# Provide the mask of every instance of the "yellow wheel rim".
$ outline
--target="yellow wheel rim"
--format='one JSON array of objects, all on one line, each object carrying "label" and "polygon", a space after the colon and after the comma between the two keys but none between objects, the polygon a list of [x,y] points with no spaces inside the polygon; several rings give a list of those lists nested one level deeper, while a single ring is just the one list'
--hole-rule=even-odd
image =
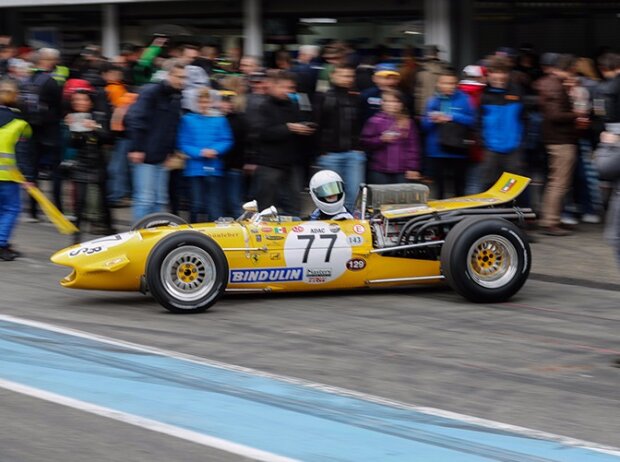
[{"label": "yellow wheel rim", "polygon": [[518,255],[515,247],[509,240],[502,236],[498,235],[487,235],[474,242],[470,247],[467,258],[468,262],[467,270],[470,277],[478,284],[484,287],[494,289],[502,287],[511,282],[517,272],[518,262]]}]

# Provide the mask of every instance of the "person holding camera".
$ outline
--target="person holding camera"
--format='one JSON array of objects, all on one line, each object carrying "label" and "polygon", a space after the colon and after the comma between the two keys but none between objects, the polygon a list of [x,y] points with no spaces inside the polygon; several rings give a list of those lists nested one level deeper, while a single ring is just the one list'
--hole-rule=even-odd
[{"label": "person holding camera", "polygon": [[[109,141],[109,132],[105,114],[97,111],[93,111],[95,102],[93,94],[85,90],[77,90],[71,97],[71,112],[64,118],[70,132],[70,147],[75,149],[76,157],[69,169],[68,173],[73,182],[75,190],[75,225],[79,228],[86,216],[102,216],[101,224],[98,229],[102,234],[114,234],[110,210],[108,206],[106,180],[107,182],[106,161],[103,145]],[[96,190],[95,202],[88,201],[89,191]],[[80,242],[81,236],[79,232],[74,235],[74,243]],[[86,210],[94,205],[94,210]]]},{"label": "person holding camera", "polygon": [[606,220],[605,237],[615,248],[617,262],[620,268],[620,124],[617,123],[613,124],[607,124],[608,131],[603,132],[600,137],[600,143],[596,151],[594,160],[601,178],[615,183],[608,209],[608,215]]}]

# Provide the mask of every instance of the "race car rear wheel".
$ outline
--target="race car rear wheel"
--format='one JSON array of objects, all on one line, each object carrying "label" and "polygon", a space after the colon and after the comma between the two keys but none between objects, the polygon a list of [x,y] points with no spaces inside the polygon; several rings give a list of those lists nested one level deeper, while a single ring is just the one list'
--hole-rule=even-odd
[{"label": "race car rear wheel", "polygon": [[133,224],[130,229],[131,231],[135,231],[143,229],[150,229],[163,226],[176,226],[189,224],[184,219],[176,215],[168,213],[158,212],[147,215]]},{"label": "race car rear wheel", "polygon": [[442,271],[449,285],[457,292],[472,302],[494,303],[506,301],[520,290],[527,279],[531,265],[531,252],[527,238],[517,226],[510,222],[501,218],[469,217],[460,222],[449,231],[441,252],[441,263]]},{"label": "race car rear wheel", "polygon": [[178,231],[161,240],[152,250],[147,261],[146,270],[146,278],[148,289],[159,303],[173,313],[198,313],[206,310],[215,303],[224,292],[227,284],[228,272],[228,264],[224,253],[217,243],[209,237],[200,233],[192,231]]}]

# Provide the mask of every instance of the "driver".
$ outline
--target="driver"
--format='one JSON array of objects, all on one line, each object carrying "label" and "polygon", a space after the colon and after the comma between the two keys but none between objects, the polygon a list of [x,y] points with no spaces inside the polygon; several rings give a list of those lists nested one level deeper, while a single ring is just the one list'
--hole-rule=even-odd
[{"label": "driver", "polygon": [[329,170],[322,170],[313,175],[309,184],[310,195],[317,208],[310,214],[310,220],[340,220],[353,219],[353,215],[348,211],[344,205],[345,200],[344,183],[342,179],[336,172]]}]

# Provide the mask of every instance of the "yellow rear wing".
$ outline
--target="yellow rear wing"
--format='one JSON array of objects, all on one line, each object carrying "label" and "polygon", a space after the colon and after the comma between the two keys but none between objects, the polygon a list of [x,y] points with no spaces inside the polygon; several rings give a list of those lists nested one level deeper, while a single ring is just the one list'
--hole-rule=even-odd
[{"label": "yellow rear wing", "polygon": [[478,194],[439,200],[430,201],[426,204],[417,204],[405,205],[399,204],[382,206],[380,210],[382,214],[385,218],[392,219],[438,212],[496,205],[511,202],[523,192],[530,182],[530,178],[506,172],[504,172],[495,184],[485,192]]}]

